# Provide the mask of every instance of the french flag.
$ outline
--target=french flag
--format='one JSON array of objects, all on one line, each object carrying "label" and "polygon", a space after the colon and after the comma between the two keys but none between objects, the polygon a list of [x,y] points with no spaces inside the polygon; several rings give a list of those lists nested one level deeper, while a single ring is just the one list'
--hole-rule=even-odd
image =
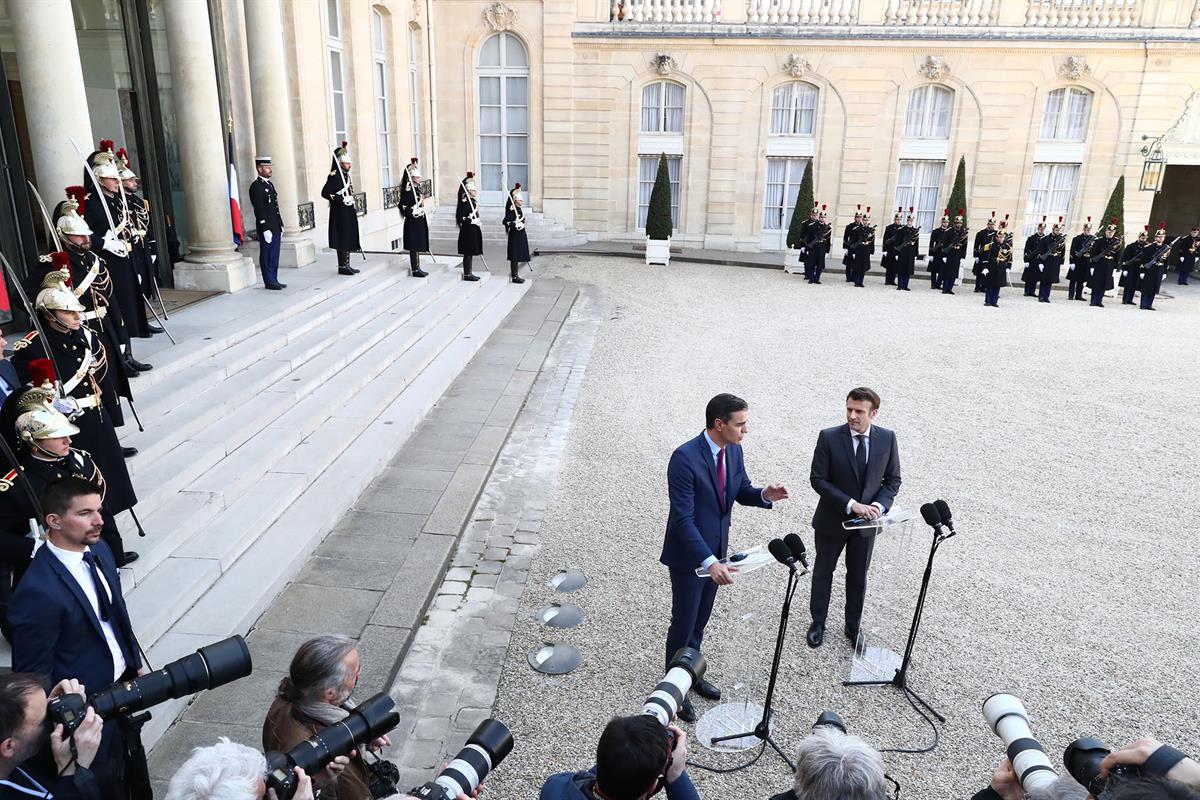
[{"label": "french flag", "polygon": [[234,157],[234,145],[232,135],[232,129],[228,131],[227,138],[228,175],[229,183],[229,196],[231,213],[232,237],[236,246],[243,244],[244,232],[242,215],[238,198],[238,182]]}]

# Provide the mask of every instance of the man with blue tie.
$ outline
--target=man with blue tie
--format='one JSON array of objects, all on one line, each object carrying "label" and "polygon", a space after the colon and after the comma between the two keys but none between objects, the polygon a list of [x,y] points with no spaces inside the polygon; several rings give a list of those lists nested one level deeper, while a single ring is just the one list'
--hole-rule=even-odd
[{"label": "man with blue tie", "polygon": [[[745,470],[741,442],[748,429],[748,403],[732,394],[722,393],[711,399],[705,408],[706,430],[674,450],[667,469],[670,510],[660,562],[668,567],[672,594],[671,620],[666,642],[666,662],[681,647],[700,649],[706,625],[713,608],[717,586],[733,584],[735,570],[719,562],[726,557],[733,502],[770,509],[775,501],[788,499],[788,491],[783,484],[773,484],[764,489],[753,486]],[[720,699],[720,688],[703,679],[692,686],[700,696],[715,700]],[[697,718],[689,699],[685,698],[678,715],[681,720],[692,723]],[[697,568],[707,569],[708,578],[697,577]]]},{"label": "man with blue tie", "polygon": [[815,648],[822,644],[831,592],[833,573],[843,550],[846,554],[845,634],[852,644],[857,644],[866,588],[866,580],[877,527],[847,532],[842,523],[855,518],[873,521],[889,511],[901,484],[900,465],[896,438],[893,432],[873,424],[880,404],[879,395],[868,387],[851,389],[846,400],[846,424],[820,431],[811,466],[810,483],[820,497],[812,521],[815,535],[816,555],[812,576],[810,607],[812,619],[806,638],[809,646]]},{"label": "man with blue tie", "polygon": [[[113,555],[99,537],[103,525],[101,489],[95,484],[76,477],[67,477],[50,484],[42,491],[41,502],[49,539],[39,548],[13,595],[7,614],[12,630],[12,665],[14,672],[31,672],[46,676],[52,685],[66,678],[76,678],[94,692],[144,673],[138,646],[127,611]],[[128,797],[127,772],[145,770],[144,756],[141,764],[127,763],[125,741],[116,718],[105,721],[101,744],[92,768],[106,798]]]}]

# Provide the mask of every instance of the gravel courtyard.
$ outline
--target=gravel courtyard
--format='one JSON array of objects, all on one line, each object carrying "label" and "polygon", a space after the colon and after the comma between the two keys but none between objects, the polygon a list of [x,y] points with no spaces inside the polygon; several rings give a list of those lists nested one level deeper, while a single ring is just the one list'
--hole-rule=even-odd
[{"label": "gravel courtyard", "polygon": [[[911,509],[940,497],[950,502],[960,534],[939,552],[910,682],[947,720],[933,753],[885,757],[907,800],[968,797],[986,784],[1003,748],[981,719],[980,702],[997,690],[1020,695],[1054,762],[1071,739],[1091,734],[1117,745],[1145,733],[1200,752],[1197,532],[1200,489],[1191,452],[1200,433],[1194,406],[1200,383],[1200,287],[1175,287],[1172,274],[1152,315],[1110,300],[1101,311],[1055,292],[1049,308],[1008,288],[994,310],[968,287],[951,298],[931,291],[920,272],[910,293],[897,292],[872,275],[862,291],[848,286],[834,269],[820,287],[779,271],[675,263],[667,270],[624,259],[562,256],[541,261],[536,278],[549,274],[602,289],[610,308],[595,344],[503,673],[496,716],[510,725],[518,745],[488,782],[492,800],[532,798],[550,772],[590,767],[600,730],[612,715],[635,713],[662,674],[662,649],[671,605],[666,571],[657,560],[668,510],[665,469],[671,450],[703,429],[703,407],[711,395],[730,390],[751,403],[746,465],[755,483],[784,482],[793,496],[770,511],[740,507],[733,514],[732,545],[743,548],[795,530],[815,552],[809,523],[816,499],[806,477],[818,429],[842,423],[845,390],[867,384],[884,398],[877,424],[896,430],[904,476],[898,503]],[[932,733],[894,688],[843,688],[852,650],[841,634],[843,570],[838,568],[825,646],[806,648],[808,578],[797,593],[775,700],[774,737],[790,752],[824,708],[840,712],[852,730],[878,747],[924,747]],[[732,694],[762,701],[786,571],[773,565],[720,590],[705,644],[709,678]],[[769,750],[754,767],[725,776],[690,770],[703,798],[763,798],[790,787],[790,772]],[[536,644],[549,640],[573,643],[585,653],[581,668],[558,679],[535,673],[525,659]],[[533,618],[538,607],[556,601],[581,605],[586,622],[569,632],[544,629]],[[570,595],[555,594],[545,583],[559,569],[575,566],[587,572],[587,588]],[[755,753],[714,754],[690,739],[692,760],[730,767]],[[928,530],[918,519],[911,554],[918,575],[928,551]],[[897,613],[907,619],[917,596],[913,589]]]}]

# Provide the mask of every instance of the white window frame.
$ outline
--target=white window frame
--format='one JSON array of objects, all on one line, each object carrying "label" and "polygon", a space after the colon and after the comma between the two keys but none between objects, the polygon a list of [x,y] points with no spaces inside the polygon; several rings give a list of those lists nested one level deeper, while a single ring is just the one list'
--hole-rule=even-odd
[{"label": "white window frame", "polygon": [[[327,35],[326,64],[330,93],[330,123],[334,146],[340,146],[340,142],[349,140],[348,132],[349,124],[347,103],[346,68],[341,36],[342,26],[340,0],[322,0],[325,11],[326,31]],[[337,126],[339,110],[341,115],[341,127]]]},{"label": "white window frame", "polygon": [[769,131],[770,136],[794,136],[811,137],[815,136],[819,90],[817,86],[803,81],[793,81],[777,87],[772,94],[772,104]]},{"label": "white window frame", "polygon": [[1046,215],[1047,231],[1062,216],[1065,224],[1071,220],[1070,213],[1078,186],[1081,169],[1078,163],[1034,163],[1031,175],[1023,231],[1024,236],[1030,235],[1036,230],[1036,226]]},{"label": "white window frame", "polygon": [[412,156],[421,159],[421,148],[423,128],[420,114],[421,104],[421,87],[419,67],[420,35],[418,29],[410,27],[408,44],[409,54],[409,80],[411,139]]},{"label": "white window frame", "polygon": [[[1074,86],[1057,88],[1047,94],[1041,124],[1039,130],[1039,140],[1044,141],[1086,142],[1094,93],[1084,87]],[[1073,102],[1082,102],[1082,112],[1077,109],[1071,110]]]},{"label": "white window frame", "polygon": [[[480,45],[476,58],[476,145],[479,162],[480,200],[487,204],[503,203],[514,183],[518,181],[524,185],[520,193],[528,201],[528,188],[533,167],[531,97],[532,76],[530,67],[531,55],[529,45],[513,31],[503,31],[486,38]],[[498,110],[500,129],[496,132],[485,132],[483,93],[483,80],[498,80],[498,105],[488,104],[485,108]],[[500,66],[481,64],[487,41],[497,40]],[[484,159],[484,137],[498,139],[500,146],[499,162]],[[523,55],[523,64],[509,64],[509,38],[517,43]],[[498,163],[501,170],[502,191],[487,188],[492,178],[488,173]],[[524,83],[524,103],[510,101],[510,92],[514,81]],[[514,129],[511,124],[514,117],[511,112],[524,108],[523,131]],[[526,160],[518,160],[511,155],[510,146],[515,144],[522,139]]]},{"label": "white window frame", "polygon": [[[667,80],[660,80],[644,84],[641,88],[640,100],[639,127],[640,133],[682,136],[684,127],[684,117],[686,113],[686,87],[679,82]],[[669,89],[678,90],[679,105],[667,105]],[[657,100],[652,101],[654,106],[647,106],[649,94],[653,88],[657,88]],[[647,125],[647,119],[652,108],[654,113],[655,123],[653,127]],[[677,130],[670,125],[671,112],[675,112],[678,124]]]},{"label": "white window frame", "polygon": [[[808,157],[781,157],[769,156],[767,160],[766,181],[764,185],[762,230],[763,234],[774,234],[787,231],[790,226],[794,206],[803,177],[805,168],[811,163],[812,159]],[[773,163],[784,163],[781,205],[771,201],[771,186],[781,184],[771,180],[771,167]],[[793,171],[793,167],[798,167],[798,172]],[[803,211],[807,218],[808,209]]]},{"label": "white window frame", "polygon": [[[955,93],[953,89],[940,84],[927,84],[914,88],[910,93],[905,118],[903,137],[907,139],[940,140],[948,140],[953,120]],[[943,105],[934,101],[945,101]]]},{"label": "white window frame", "polygon": [[[661,154],[649,155],[638,155],[638,200],[636,226],[639,231],[645,231],[649,200],[657,174],[657,167]],[[671,191],[672,230],[678,230],[681,193],[682,155],[667,154],[668,169]],[[653,163],[648,173],[644,170],[647,163]],[[674,171],[674,178],[670,175]]]},{"label": "white window frame", "polygon": [[[913,206],[916,220],[922,236],[926,236],[940,224],[941,212],[941,192],[944,185],[946,162],[941,160],[900,159],[898,167],[895,200],[892,208],[899,208],[902,222],[906,220],[909,208]],[[885,215],[890,223],[892,213]],[[906,179],[906,169],[910,173]]]},{"label": "white window frame", "polygon": [[372,7],[373,76],[379,157],[379,164],[381,187],[392,186],[393,165],[390,122],[391,106],[388,77],[387,29],[385,16],[377,9]]}]

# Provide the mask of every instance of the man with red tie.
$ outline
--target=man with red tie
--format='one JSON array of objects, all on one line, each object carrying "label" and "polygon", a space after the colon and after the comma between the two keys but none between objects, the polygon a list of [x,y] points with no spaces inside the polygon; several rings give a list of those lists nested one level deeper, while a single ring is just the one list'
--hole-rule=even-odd
[{"label": "man with red tie", "polygon": [[[667,471],[670,511],[660,560],[669,570],[672,595],[671,619],[666,642],[666,662],[681,647],[701,648],[705,627],[712,611],[718,585],[733,584],[735,570],[719,562],[727,555],[732,503],[771,509],[773,502],[789,498],[784,484],[773,484],[764,489],[753,486],[745,470],[741,442],[748,429],[748,403],[732,394],[722,393],[711,399],[706,408],[706,430],[674,450]],[[719,688],[703,679],[692,687],[700,696],[717,701],[721,696]],[[691,723],[697,717],[689,699],[685,698],[678,715],[681,720]],[[697,568],[705,568],[709,577],[697,577]]]}]

